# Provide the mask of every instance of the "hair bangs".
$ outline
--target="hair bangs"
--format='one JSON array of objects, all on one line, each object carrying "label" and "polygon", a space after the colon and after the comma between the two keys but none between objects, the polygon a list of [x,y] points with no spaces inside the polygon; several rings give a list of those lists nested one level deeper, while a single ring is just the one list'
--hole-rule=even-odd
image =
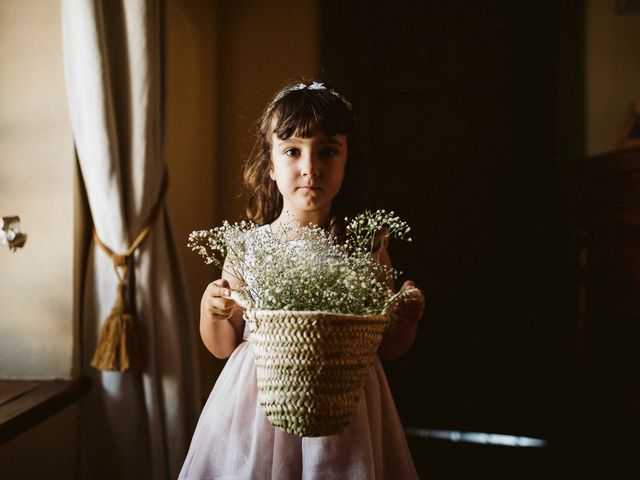
[{"label": "hair bangs", "polygon": [[295,136],[305,138],[311,136],[312,132],[316,127],[322,130],[326,135],[331,136],[338,134],[349,134],[351,129],[351,115],[340,99],[328,91],[315,91],[299,90],[290,92],[274,104],[270,117],[276,120],[273,132],[282,140]]}]

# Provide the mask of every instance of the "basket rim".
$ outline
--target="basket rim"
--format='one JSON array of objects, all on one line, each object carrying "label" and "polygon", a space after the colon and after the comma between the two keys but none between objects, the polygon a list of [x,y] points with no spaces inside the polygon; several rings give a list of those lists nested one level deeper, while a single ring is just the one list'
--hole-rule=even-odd
[{"label": "basket rim", "polygon": [[362,314],[355,314],[339,313],[321,310],[281,310],[259,309],[246,309],[244,314],[249,315],[258,313],[267,312],[270,314],[281,314],[307,316],[315,316],[326,317],[328,316],[346,318],[355,318],[371,317],[386,318],[390,315],[382,313]]}]

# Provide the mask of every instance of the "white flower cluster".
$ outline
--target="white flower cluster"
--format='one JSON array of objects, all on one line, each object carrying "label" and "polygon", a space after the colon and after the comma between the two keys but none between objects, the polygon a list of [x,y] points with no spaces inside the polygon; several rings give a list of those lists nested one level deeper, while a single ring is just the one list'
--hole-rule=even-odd
[{"label": "white flower cluster", "polygon": [[205,260],[205,264],[213,264],[222,268],[225,257],[230,254],[241,257],[245,254],[242,249],[245,234],[257,228],[256,224],[244,221],[232,224],[225,220],[222,226],[207,230],[194,231],[189,234],[188,241],[188,246],[195,252],[201,255]]},{"label": "white flower cluster", "polygon": [[[230,224],[225,221],[221,227],[190,233],[188,246],[202,256],[207,264],[215,264],[238,278],[243,285],[237,293],[246,301],[246,307],[255,309],[321,311],[348,314],[379,314],[386,307],[393,292],[387,287],[389,280],[397,277],[398,271],[379,264],[372,254],[376,240],[381,235],[405,238],[410,228],[391,212],[379,211],[360,214],[349,223],[346,242],[339,244],[334,237],[318,226],[296,226],[279,237],[264,229],[259,230],[255,224],[244,222]],[[296,239],[290,241],[292,230]]]},{"label": "white flower cluster", "polygon": [[354,248],[359,248],[372,253],[377,245],[376,239],[380,239],[380,237],[390,237],[403,239],[411,243],[411,239],[408,235],[410,231],[409,225],[398,217],[393,211],[389,212],[383,209],[382,210],[370,211],[368,210],[356,216],[350,221],[346,218],[348,232],[349,232],[348,242],[352,244]]}]

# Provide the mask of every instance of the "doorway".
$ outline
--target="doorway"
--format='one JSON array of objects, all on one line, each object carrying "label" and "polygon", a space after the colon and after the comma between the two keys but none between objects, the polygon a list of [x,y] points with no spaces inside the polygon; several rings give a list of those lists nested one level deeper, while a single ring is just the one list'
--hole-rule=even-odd
[{"label": "doorway", "polygon": [[394,210],[412,226],[413,244],[391,243],[390,252],[395,266],[424,289],[428,304],[413,351],[402,359],[384,364],[403,424],[410,428],[490,432],[558,440],[566,433],[566,380],[571,374],[570,344],[576,333],[576,289],[575,167],[583,149],[582,8],[580,2],[484,2],[323,1],[323,77],[346,93],[354,105],[369,146],[377,206]]}]

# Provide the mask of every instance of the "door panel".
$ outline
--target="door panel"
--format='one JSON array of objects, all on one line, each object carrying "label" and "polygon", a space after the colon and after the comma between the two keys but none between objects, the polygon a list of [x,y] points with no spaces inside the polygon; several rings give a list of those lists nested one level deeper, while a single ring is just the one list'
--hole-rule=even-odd
[{"label": "door panel", "polygon": [[[544,436],[553,435],[560,412],[562,344],[575,325],[574,230],[569,194],[576,151],[580,149],[581,127],[565,128],[565,137],[559,138],[559,110],[567,107],[561,96],[579,93],[579,62],[560,63],[562,29],[580,29],[580,3],[536,2],[345,2],[325,1],[323,15],[325,78],[346,92],[358,113],[370,147],[378,206],[395,210],[413,226],[412,244],[393,243],[390,248],[394,265],[425,290],[428,305],[414,349],[403,359],[385,365],[404,424],[426,428],[448,428]],[[582,125],[580,102],[573,102],[562,118],[571,125]],[[579,56],[579,42],[570,51]],[[561,75],[570,80],[563,85],[558,82]]]}]

